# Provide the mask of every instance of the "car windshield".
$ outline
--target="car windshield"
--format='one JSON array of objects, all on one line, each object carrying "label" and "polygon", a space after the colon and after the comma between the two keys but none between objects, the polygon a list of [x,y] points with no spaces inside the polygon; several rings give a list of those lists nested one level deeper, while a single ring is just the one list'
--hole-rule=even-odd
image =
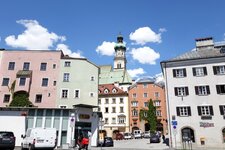
[{"label": "car windshield", "polygon": [[0,132],[0,137],[11,137],[15,135],[11,132]]}]

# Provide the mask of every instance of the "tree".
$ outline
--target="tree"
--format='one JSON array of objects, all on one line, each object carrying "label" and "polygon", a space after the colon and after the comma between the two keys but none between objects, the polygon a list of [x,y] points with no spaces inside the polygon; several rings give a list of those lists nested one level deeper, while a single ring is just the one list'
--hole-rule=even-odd
[{"label": "tree", "polygon": [[13,98],[13,99],[10,104],[9,106],[12,107],[28,107],[33,106],[32,102],[29,101],[29,94],[27,92],[23,91],[21,91],[14,93]]},{"label": "tree", "polygon": [[140,116],[140,121],[143,120],[147,121],[150,125],[150,130],[151,132],[155,132],[156,131],[157,123],[156,109],[154,105],[153,106],[153,102],[151,98],[150,101],[148,103],[148,110],[145,109],[141,109],[140,111],[139,118]]}]

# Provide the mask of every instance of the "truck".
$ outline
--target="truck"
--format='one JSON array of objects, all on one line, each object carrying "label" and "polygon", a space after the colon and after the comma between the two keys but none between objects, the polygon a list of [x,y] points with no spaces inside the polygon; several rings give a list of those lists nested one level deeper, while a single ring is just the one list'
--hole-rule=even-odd
[{"label": "truck", "polygon": [[55,146],[56,148],[57,138],[57,133],[56,128],[28,128],[25,135],[21,135],[21,139],[22,137],[23,139],[21,143],[21,149],[23,150],[27,149],[31,150],[38,149],[50,149],[54,150]]}]

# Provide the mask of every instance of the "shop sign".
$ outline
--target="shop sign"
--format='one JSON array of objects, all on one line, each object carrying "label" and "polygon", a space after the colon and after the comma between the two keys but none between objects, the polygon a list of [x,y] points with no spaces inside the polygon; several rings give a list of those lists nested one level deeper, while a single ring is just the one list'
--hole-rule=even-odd
[{"label": "shop sign", "polygon": [[90,119],[90,115],[88,114],[80,114],[79,117],[79,119]]},{"label": "shop sign", "polygon": [[210,127],[214,127],[214,123],[204,122],[200,122],[200,127],[204,127],[205,128]]}]

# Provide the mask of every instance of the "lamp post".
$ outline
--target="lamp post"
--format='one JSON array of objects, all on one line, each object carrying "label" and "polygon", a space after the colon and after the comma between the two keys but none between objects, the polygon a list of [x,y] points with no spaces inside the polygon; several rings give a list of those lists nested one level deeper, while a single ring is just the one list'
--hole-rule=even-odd
[{"label": "lamp post", "polygon": [[74,134],[73,133],[75,125],[75,113],[71,113],[70,123],[71,131],[71,144],[70,142],[71,146],[72,147],[76,146],[74,144],[74,139],[73,141],[74,137]]}]

